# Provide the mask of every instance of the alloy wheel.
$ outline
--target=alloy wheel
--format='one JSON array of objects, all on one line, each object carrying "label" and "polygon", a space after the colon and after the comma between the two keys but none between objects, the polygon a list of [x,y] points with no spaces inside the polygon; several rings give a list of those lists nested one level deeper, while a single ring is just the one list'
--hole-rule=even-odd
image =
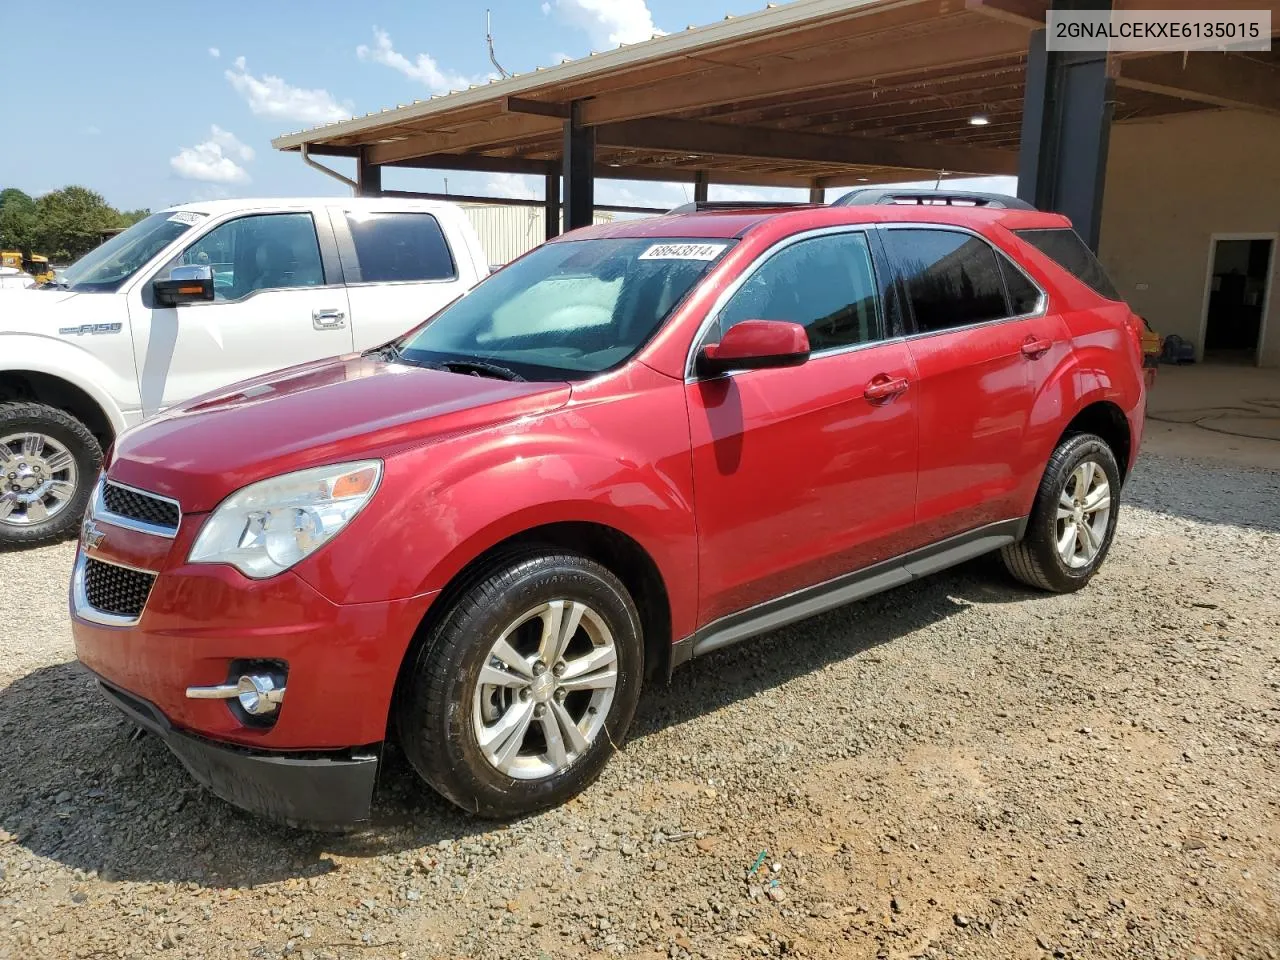
[{"label": "alloy wheel", "polygon": [[42,523],[60,514],[73,501],[77,488],[78,472],[74,458],[66,446],[46,434],[25,432],[0,437],[0,524],[23,527]]},{"label": "alloy wheel", "polygon": [[1084,460],[1073,470],[1060,494],[1057,510],[1055,531],[1059,555],[1067,566],[1076,569],[1087,566],[1097,557],[1105,542],[1112,505],[1110,488],[1104,468],[1092,460]]},{"label": "alloy wheel", "polygon": [[473,699],[473,733],[480,750],[491,765],[513,779],[534,780],[558,774],[580,759],[603,732],[618,683],[617,654],[614,638],[603,618],[586,603],[558,598],[527,611],[504,629],[492,646],[481,668]]}]

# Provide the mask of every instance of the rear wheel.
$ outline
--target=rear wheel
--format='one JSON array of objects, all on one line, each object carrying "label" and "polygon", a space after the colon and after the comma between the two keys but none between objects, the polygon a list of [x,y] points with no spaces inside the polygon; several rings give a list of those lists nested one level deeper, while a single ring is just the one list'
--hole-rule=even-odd
[{"label": "rear wheel", "polygon": [[60,409],[39,403],[12,402],[0,404],[0,546],[35,544],[61,539],[75,532],[83,518],[103,454],[95,437],[81,422]]},{"label": "rear wheel", "polygon": [[1117,522],[1121,481],[1116,457],[1104,440],[1093,434],[1078,434],[1065,439],[1055,451],[1042,479],[1023,540],[1002,549],[1004,564],[1015,578],[1033,587],[1055,592],[1070,592],[1084,587],[1103,563],[1111,544]]},{"label": "rear wheel", "polygon": [[593,782],[626,734],[638,699],[643,671],[643,650],[638,613],[626,589],[606,568],[584,557],[559,552],[510,558],[459,597],[421,649],[405,677],[398,701],[396,722],[402,746],[414,769],[435,789],[461,807],[480,816],[502,818],[520,816],[567,800]]}]

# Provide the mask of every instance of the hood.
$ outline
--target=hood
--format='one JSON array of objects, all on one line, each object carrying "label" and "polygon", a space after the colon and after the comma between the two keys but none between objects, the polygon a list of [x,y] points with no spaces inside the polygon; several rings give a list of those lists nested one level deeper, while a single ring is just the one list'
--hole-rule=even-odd
[{"label": "hood", "polygon": [[[59,289],[53,290],[34,288],[21,289],[3,288],[0,292],[0,333],[13,332],[25,332],[57,334],[57,327],[83,322],[90,323],[93,315],[103,312],[101,308],[110,308],[115,297],[105,294],[81,294]],[[113,315],[116,311],[108,309],[112,320],[119,320]],[[68,319],[68,311],[77,315],[72,319]],[[84,310],[76,310],[76,306],[82,306]]]},{"label": "hood", "polygon": [[112,479],[178,499],[186,512],[207,512],[232,491],[258,480],[307,467],[368,457],[383,457],[434,438],[554,409],[567,403],[571,392],[568,383],[518,383],[432,370],[353,355],[293,367],[235,385],[191,401],[120,435],[109,469]]}]

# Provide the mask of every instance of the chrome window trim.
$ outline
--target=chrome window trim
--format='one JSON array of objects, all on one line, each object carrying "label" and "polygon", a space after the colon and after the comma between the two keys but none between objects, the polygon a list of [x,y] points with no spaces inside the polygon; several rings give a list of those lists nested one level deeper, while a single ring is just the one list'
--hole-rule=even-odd
[{"label": "chrome window trim", "polygon": [[[181,505],[177,500],[109,479],[104,474],[99,477],[90,505],[89,516],[93,519],[101,519],[116,526],[168,539],[174,539],[180,527],[183,515]],[[133,493],[162,501],[172,505],[178,510],[178,525],[172,529],[121,515],[110,511],[105,504],[104,489],[107,484]]]},{"label": "chrome window trim", "polygon": [[[695,364],[697,351],[707,332],[718,319],[730,300],[747,280],[757,272],[775,254],[796,243],[823,236],[857,233],[865,235],[876,225],[860,223],[817,228],[785,237],[760,253],[721,294],[709,309],[692,340],[686,356],[685,384],[732,376],[741,371],[727,371],[714,378],[701,377],[696,372]],[[810,355],[810,359],[820,359],[883,344],[902,341],[903,337],[890,337],[839,347],[835,347]],[[887,322],[884,305],[877,288],[877,299],[882,329]],[[875,256],[868,236],[866,241],[874,272],[876,266]]]},{"label": "chrome window trim", "polygon": [[[72,580],[72,613],[79,619],[105,626],[120,627],[135,626],[141,620],[141,613],[135,618],[112,614],[101,611],[89,604],[85,583],[85,571],[87,559],[92,559],[96,562],[152,576],[154,589],[154,578],[158,577],[158,572],[89,556],[83,548],[77,551]],[[151,591],[142,605],[144,611]]]},{"label": "chrome window trim", "polygon": [[[967,234],[978,239],[987,245],[996,256],[1018,271],[1039,293],[1035,311],[931,331],[914,331],[903,338],[908,341],[978,329],[1005,323],[1047,316],[1049,303],[1047,293],[1041,285],[1018,266],[1014,260],[978,231],[959,225],[921,221],[917,222],[901,222],[877,225],[878,229],[890,230],[911,229],[925,229],[946,231]],[[904,290],[910,310],[910,293]],[[915,319],[912,311],[911,322],[914,327]]]}]

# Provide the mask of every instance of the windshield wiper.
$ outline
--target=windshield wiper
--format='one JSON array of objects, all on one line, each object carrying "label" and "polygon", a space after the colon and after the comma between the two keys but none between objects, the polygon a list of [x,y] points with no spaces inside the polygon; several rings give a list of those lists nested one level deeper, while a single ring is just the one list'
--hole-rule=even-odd
[{"label": "windshield wiper", "polygon": [[439,362],[433,365],[451,372],[483,376],[514,382],[525,382],[526,378],[510,368],[489,362],[476,360],[450,360]]},{"label": "windshield wiper", "polygon": [[395,342],[394,341],[366,351],[361,355],[368,358],[380,359],[390,363],[401,359],[401,354]]}]

